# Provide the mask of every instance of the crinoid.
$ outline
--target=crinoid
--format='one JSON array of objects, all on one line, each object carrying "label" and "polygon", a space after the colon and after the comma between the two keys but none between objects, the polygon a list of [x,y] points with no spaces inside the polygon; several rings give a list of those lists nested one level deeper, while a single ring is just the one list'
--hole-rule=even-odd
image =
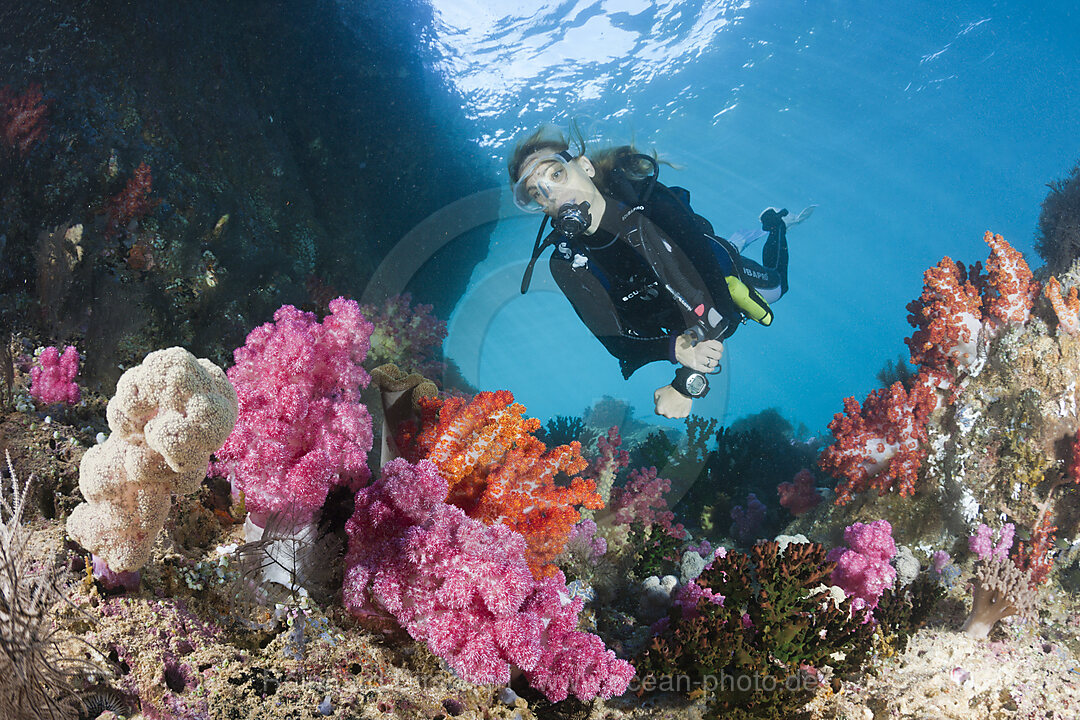
[{"label": "crinoid", "polygon": [[100,672],[100,668],[87,660],[72,655],[72,647],[80,642],[55,626],[49,611],[55,601],[67,599],[57,586],[53,569],[32,564],[27,552],[29,534],[21,523],[32,479],[22,483],[15,474],[9,453],[7,455],[8,479],[0,471],[0,716],[8,720],[53,720],[72,718],[81,702],[76,693],[76,682],[85,673]]}]

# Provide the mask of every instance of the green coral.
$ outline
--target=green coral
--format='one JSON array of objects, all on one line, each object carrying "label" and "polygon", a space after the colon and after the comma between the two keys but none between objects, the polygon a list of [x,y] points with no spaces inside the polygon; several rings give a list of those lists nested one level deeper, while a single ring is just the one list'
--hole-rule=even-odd
[{"label": "green coral", "polygon": [[866,661],[874,626],[857,613],[853,617],[849,599],[836,604],[825,588],[834,564],[827,560],[825,547],[813,543],[791,544],[781,553],[777,542],[756,544],[748,553],[730,551],[714,561],[696,581],[701,588],[709,588],[715,597],[699,599],[692,614],[684,615],[673,609],[668,628],[654,639],[636,663],[642,688],[661,686],[665,678],[688,678],[687,687],[708,695],[714,712],[724,718],[789,718],[813,693],[812,670],[828,665],[840,673],[858,670]]},{"label": "green coral", "polygon": [[641,579],[651,576],[660,577],[678,572],[682,548],[685,542],[669,535],[661,524],[655,523],[648,527],[633,525],[630,532],[630,542],[637,552],[637,558],[633,572],[634,576]]},{"label": "green coral", "polygon": [[874,611],[874,618],[877,624],[874,638],[884,656],[893,656],[901,653],[906,649],[908,641],[915,631],[925,624],[932,610],[945,595],[945,589],[939,581],[924,572],[905,588],[896,589],[890,588],[884,591]]}]

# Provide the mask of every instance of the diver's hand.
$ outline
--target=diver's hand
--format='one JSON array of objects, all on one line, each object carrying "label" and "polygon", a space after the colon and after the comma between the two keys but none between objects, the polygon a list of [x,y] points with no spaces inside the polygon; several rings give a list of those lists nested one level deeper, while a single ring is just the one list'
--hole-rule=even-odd
[{"label": "diver's hand", "polygon": [[655,413],[670,419],[678,419],[685,418],[689,415],[693,399],[681,393],[670,385],[667,385],[657,389],[654,393]]},{"label": "diver's hand", "polygon": [[675,358],[678,363],[701,373],[714,374],[720,371],[720,361],[724,350],[722,342],[718,340],[708,340],[699,342],[695,345],[691,345],[691,336],[685,333],[677,338],[675,342]]}]

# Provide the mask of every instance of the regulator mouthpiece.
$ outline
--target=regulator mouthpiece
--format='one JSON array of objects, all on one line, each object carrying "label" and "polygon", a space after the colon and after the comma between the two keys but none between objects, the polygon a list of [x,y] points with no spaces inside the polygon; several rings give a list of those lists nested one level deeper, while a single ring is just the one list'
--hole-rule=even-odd
[{"label": "regulator mouthpiece", "polygon": [[579,204],[566,203],[560,207],[556,216],[552,223],[556,230],[568,239],[572,240],[583,234],[592,225],[592,218],[589,211],[590,207],[589,202],[585,201]]}]

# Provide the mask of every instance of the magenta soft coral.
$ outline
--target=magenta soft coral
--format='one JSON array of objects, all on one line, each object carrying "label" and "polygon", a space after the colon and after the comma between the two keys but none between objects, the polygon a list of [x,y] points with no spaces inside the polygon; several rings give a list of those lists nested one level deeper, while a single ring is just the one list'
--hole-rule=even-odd
[{"label": "magenta soft coral", "polygon": [[216,472],[232,476],[257,524],[271,513],[280,513],[296,524],[308,523],[322,506],[331,488],[340,484],[356,491],[370,479],[366,456],[372,445],[372,421],[366,408],[360,401],[360,391],[371,379],[362,367],[372,326],[361,314],[356,302],[339,298],[330,302],[330,314],[320,323],[315,315],[286,305],[275,312],[274,320],[251,331],[244,346],[235,351],[235,364],[227,373],[239,396],[239,418],[231,435],[217,454]]},{"label": "magenta soft coral", "polygon": [[74,405],[79,402],[81,396],[80,389],[74,379],[78,374],[80,357],[75,347],[67,346],[62,353],[55,347],[47,347],[41,353],[38,359],[38,365],[31,369],[31,384],[30,393],[33,398],[44,405],[63,403]]},{"label": "magenta soft coral", "polygon": [[830,582],[844,590],[849,597],[854,596],[853,608],[876,608],[882,593],[894,585],[897,572],[889,563],[896,553],[896,546],[892,536],[892,526],[887,520],[878,520],[868,524],[855,523],[845,529],[844,538],[849,548],[838,547],[829,552],[828,559],[837,564],[830,577]]},{"label": "magenta soft coral", "polygon": [[467,517],[461,509],[443,502],[449,485],[432,462],[423,459],[413,466],[401,458],[388,462],[377,481],[357,493],[354,514],[345,527],[349,540],[343,596],[346,607],[370,626],[383,628],[395,622],[446,660],[463,679],[476,683],[509,683],[512,666],[522,669],[530,683],[556,702],[572,693],[583,700],[621,694],[635,672],[630,664],[615,657],[598,637],[575,630],[582,599],[571,599],[561,572],[539,581],[533,579],[526,557],[524,537],[503,525],[488,526]]}]

